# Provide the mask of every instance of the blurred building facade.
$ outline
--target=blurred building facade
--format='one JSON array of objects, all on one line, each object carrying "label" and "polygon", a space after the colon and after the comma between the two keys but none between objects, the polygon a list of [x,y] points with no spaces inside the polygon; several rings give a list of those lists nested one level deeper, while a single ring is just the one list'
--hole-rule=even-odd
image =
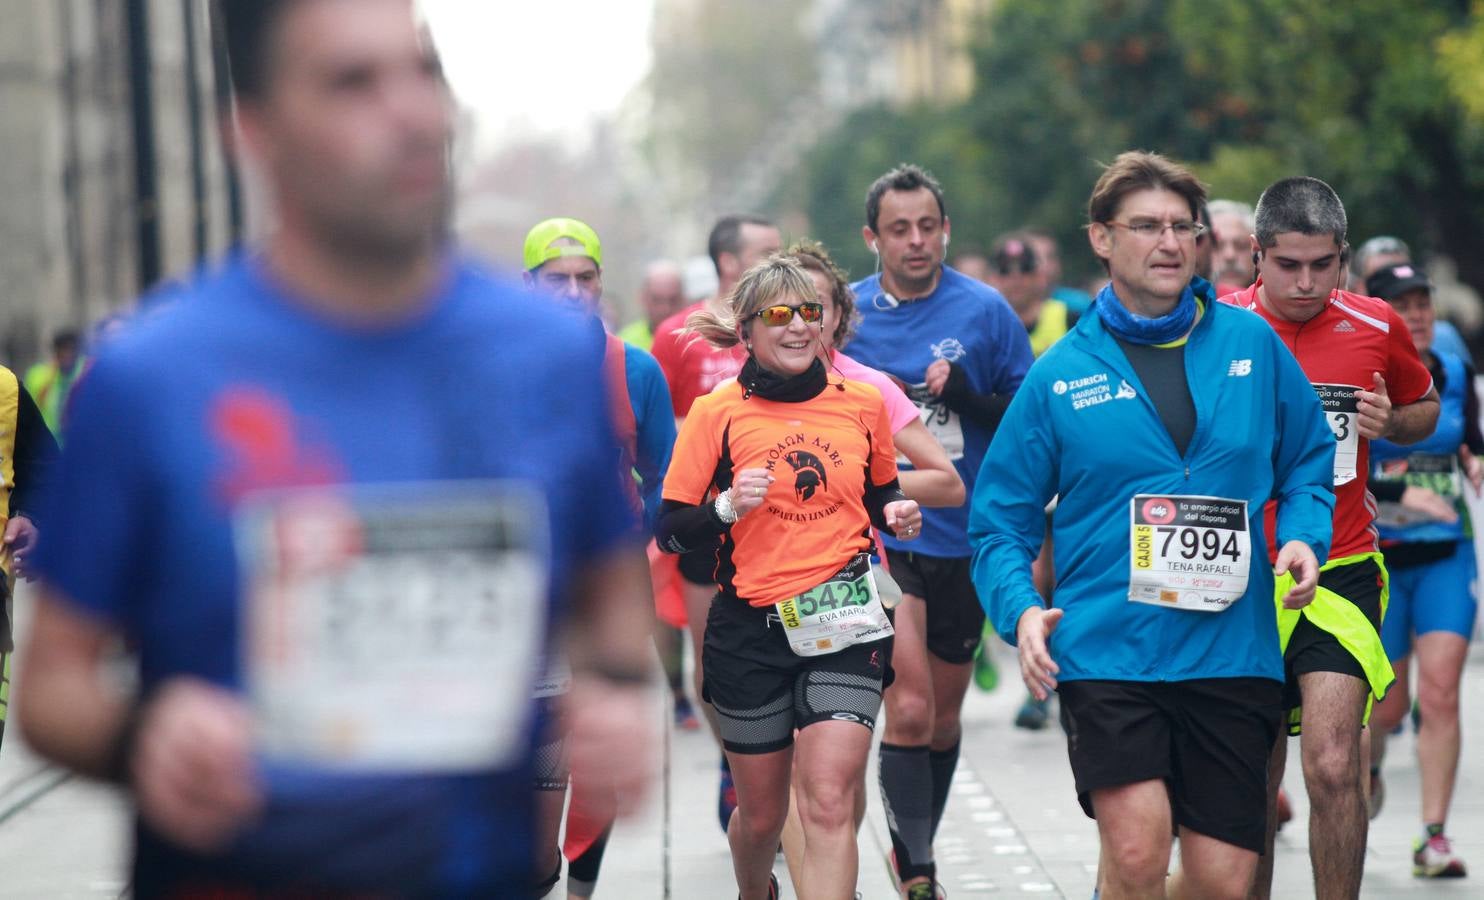
[{"label": "blurred building facade", "polygon": [[[811,0],[787,5],[804,10],[800,20],[814,72],[809,84],[797,85],[778,100],[770,120],[750,136],[750,147],[721,190],[695,191],[704,180],[685,170],[697,163],[658,140],[650,151],[668,183],[688,186],[676,194],[681,201],[669,216],[670,233],[695,245],[717,213],[758,210],[774,195],[782,178],[794,170],[819,139],[839,126],[852,112],[877,103],[893,106],[946,105],[964,100],[972,93],[974,76],[972,46],[995,0]],[[656,0],[652,38],[655,58],[683,54],[698,40],[715,40],[715,35],[697,35],[696,24],[706,13],[730,0]],[[722,97],[712,107],[722,116],[730,108]],[[776,48],[760,47],[755,53],[777,52]]]},{"label": "blurred building facade", "polygon": [[42,356],[52,334],[63,328],[85,328],[104,313],[125,306],[158,280],[190,272],[201,258],[219,252],[232,241],[241,219],[216,124],[218,59],[214,55],[206,0],[0,0],[0,195],[0,361],[17,368]]},{"label": "blurred building facade", "polygon": [[964,100],[972,93],[974,78],[971,50],[975,28],[989,12],[994,0],[813,0],[812,23],[820,61],[820,92],[827,105],[850,110],[874,102],[902,106],[919,103],[942,104]]}]

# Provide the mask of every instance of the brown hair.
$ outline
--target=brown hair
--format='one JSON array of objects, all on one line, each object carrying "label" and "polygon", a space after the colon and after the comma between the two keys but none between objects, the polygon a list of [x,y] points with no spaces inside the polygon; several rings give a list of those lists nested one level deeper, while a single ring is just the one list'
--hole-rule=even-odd
[{"label": "brown hair", "polygon": [[724,303],[724,312],[717,316],[704,308],[692,314],[685,321],[685,332],[698,335],[718,348],[729,348],[741,343],[737,326],[748,321],[760,310],[782,297],[792,296],[806,302],[816,301],[815,286],[798,261],[782,254],[775,254],[746,271]]},{"label": "brown hair", "polygon": [[855,298],[846,274],[832,259],[823,244],[817,241],[805,239],[796,242],[785,251],[784,256],[793,259],[807,272],[817,272],[825,276],[830,284],[830,300],[839,311],[839,319],[831,336],[833,348],[838,349],[847,343],[860,319],[855,306]]},{"label": "brown hair", "polygon": [[1180,195],[1189,205],[1192,219],[1199,220],[1199,211],[1207,196],[1206,187],[1189,170],[1161,155],[1145,151],[1128,151],[1119,155],[1104,171],[1094,187],[1088,203],[1089,223],[1109,223],[1115,218],[1124,197],[1136,191],[1148,189],[1165,189]]}]

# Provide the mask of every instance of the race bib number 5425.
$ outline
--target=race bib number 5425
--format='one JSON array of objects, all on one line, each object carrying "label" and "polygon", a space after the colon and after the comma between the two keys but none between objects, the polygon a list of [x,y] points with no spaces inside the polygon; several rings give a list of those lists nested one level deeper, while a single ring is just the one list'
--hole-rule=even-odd
[{"label": "race bib number 5425", "polygon": [[1130,501],[1131,529],[1129,597],[1131,601],[1204,612],[1221,612],[1246,594],[1251,560],[1250,536],[1246,501],[1204,496],[1162,495],[1137,495]]},{"label": "race bib number 5425", "polygon": [[244,657],[248,696],[263,752],[302,763],[354,769],[441,771],[497,769],[513,764],[526,745],[535,679],[545,645],[548,558],[547,513],[541,493],[515,481],[442,484],[343,486],[265,493],[249,499],[236,516],[235,531],[243,579]]}]

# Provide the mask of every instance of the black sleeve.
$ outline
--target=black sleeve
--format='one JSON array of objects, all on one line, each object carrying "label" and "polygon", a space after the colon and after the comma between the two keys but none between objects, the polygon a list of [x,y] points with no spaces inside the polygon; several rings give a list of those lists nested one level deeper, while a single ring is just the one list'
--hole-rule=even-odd
[{"label": "black sleeve", "polygon": [[1481,431],[1479,420],[1480,409],[1475,380],[1475,371],[1471,364],[1465,363],[1465,397],[1464,418],[1465,432],[1464,443],[1477,456],[1484,456],[1484,435]]},{"label": "black sleeve", "polygon": [[712,503],[695,506],[672,500],[663,500],[655,523],[655,537],[658,547],[665,553],[683,553],[714,544],[717,537],[726,531],[729,526],[721,520]]},{"label": "black sleeve", "polygon": [[865,505],[871,521],[877,529],[894,537],[896,532],[886,526],[884,515],[884,507],[891,502],[908,499],[901,489],[898,478],[894,478],[883,485],[868,484],[864,497]]},{"label": "black sleeve", "polygon": [[10,498],[10,513],[11,517],[23,515],[35,522],[37,504],[59,452],[58,444],[47,426],[39,409],[24,387],[20,387],[14,446],[14,477],[15,485]]},{"label": "black sleeve", "polygon": [[1400,503],[1406,486],[1401,480],[1380,479],[1370,481],[1369,490],[1376,500],[1384,502]]},{"label": "black sleeve", "polygon": [[984,394],[973,391],[969,386],[966,371],[958,364],[949,362],[949,374],[942,393],[942,399],[949,409],[961,416],[976,422],[989,430],[992,437],[1014,395],[993,393]]}]

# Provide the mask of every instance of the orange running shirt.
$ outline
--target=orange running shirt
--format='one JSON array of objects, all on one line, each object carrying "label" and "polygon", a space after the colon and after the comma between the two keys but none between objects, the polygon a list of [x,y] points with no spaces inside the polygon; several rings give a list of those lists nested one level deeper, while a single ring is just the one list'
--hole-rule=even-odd
[{"label": "orange running shirt", "polygon": [[751,605],[765,608],[824,582],[858,554],[871,549],[870,520],[864,501],[868,474],[872,485],[884,485],[897,477],[895,451],[886,407],[877,389],[861,382],[832,378],[821,394],[804,402],[778,402],[754,396],[744,399],[744,389],[734,382],[695,400],[681,429],[663,489],[663,499],[699,506],[712,488],[727,490],[737,470],[767,467],[775,477],[763,504],[742,518],[722,536],[715,579],[725,592],[745,598]]},{"label": "orange running shirt", "polygon": [[[1252,311],[1268,321],[1292,353],[1323,400],[1338,445],[1331,559],[1379,550],[1374,520],[1377,505],[1368,491],[1369,441],[1354,431],[1353,415],[1341,407],[1353,394],[1353,387],[1373,390],[1373,373],[1381,372],[1394,407],[1416,403],[1433,388],[1433,378],[1418,356],[1405,323],[1386,301],[1336,290],[1323,310],[1307,322],[1297,323],[1273,316],[1258,299],[1259,278],[1254,285],[1220,300]],[[1270,555],[1276,557],[1273,503],[1266,508]]]}]

